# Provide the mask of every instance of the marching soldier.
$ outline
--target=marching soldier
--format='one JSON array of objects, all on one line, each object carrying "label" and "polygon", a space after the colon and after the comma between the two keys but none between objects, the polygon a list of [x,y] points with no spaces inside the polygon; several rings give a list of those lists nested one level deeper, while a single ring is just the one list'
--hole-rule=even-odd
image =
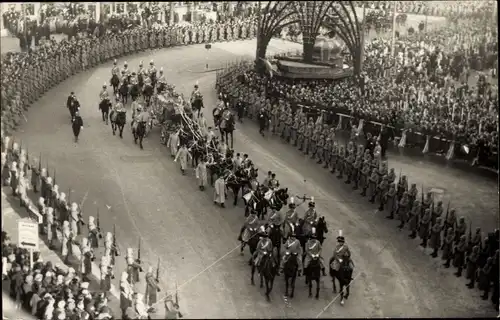
[{"label": "marching soldier", "polygon": [[455,229],[455,228],[457,221],[456,215],[456,211],[455,209],[451,209],[449,212],[449,215],[447,212],[446,217],[445,224],[446,230],[449,228]]},{"label": "marching soldier", "polygon": [[140,264],[140,260],[135,258],[133,253],[133,249],[132,248],[128,248],[127,250],[127,254],[126,259],[127,265],[128,281],[133,285],[138,282],[140,281],[139,275],[143,270]]},{"label": "marching soldier", "polygon": [[49,206],[55,207],[58,205],[59,201],[60,194],[59,191],[59,186],[56,184],[55,183],[52,189],[52,193],[48,203]]},{"label": "marching soldier", "polygon": [[463,235],[464,237],[467,230],[467,225],[464,217],[460,217],[460,218],[456,227],[455,232],[455,241],[457,244],[460,240]]},{"label": "marching soldier", "polygon": [[129,276],[127,272],[123,271],[121,275],[120,282],[120,308],[122,311],[122,318],[125,318],[126,310],[130,307],[132,306],[132,299],[134,292],[132,284],[129,281]]},{"label": "marching soldier", "polygon": [[417,198],[418,194],[418,190],[415,183],[412,183],[411,186],[410,190],[408,192],[409,199],[409,203],[410,207],[413,207],[413,205]]},{"label": "marching soldier", "polygon": [[88,231],[89,231],[88,235],[87,239],[88,237],[89,244],[92,249],[97,249],[99,246],[99,239],[103,237],[102,236],[100,231],[96,225],[94,221],[94,217],[93,216],[89,216],[88,227]]},{"label": "marching soldier", "polygon": [[[483,291],[483,295],[481,297],[483,300],[487,300],[488,298],[491,287],[491,281],[493,277],[493,274],[497,272],[497,270],[495,270],[495,262],[493,257],[488,257],[485,265],[480,269],[479,273],[478,286],[481,291]],[[495,285],[497,285],[496,282]]]},{"label": "marching soldier", "polygon": [[59,197],[59,201],[58,205],[57,210],[56,210],[59,216],[58,215],[58,220],[61,221],[68,221],[69,219],[69,210],[66,199],[66,194],[63,192],[62,191]]},{"label": "marching soldier", "polygon": [[404,193],[408,191],[408,184],[407,177],[406,175],[402,175],[400,181],[398,181],[398,189],[397,187],[398,195],[398,199],[401,199]]},{"label": "marching soldier", "polygon": [[354,182],[353,190],[358,190],[361,173],[362,165],[362,159],[361,157],[357,157],[352,166],[352,171],[351,178]]},{"label": "marching soldier", "polygon": [[110,257],[104,254],[101,258],[100,269],[101,279],[100,283],[100,287],[101,291],[106,293],[110,291],[111,289],[111,280],[114,279],[113,267],[111,265],[110,261]]},{"label": "marching soldier", "polygon": [[105,248],[105,255],[110,257],[110,265],[113,266],[115,265],[115,257],[119,256],[121,254],[120,253],[117,246],[115,242],[115,237],[112,232],[107,232],[104,244]]},{"label": "marching soldier", "polygon": [[377,169],[372,169],[372,171],[370,177],[368,181],[368,194],[369,202],[374,203],[377,189],[378,181],[378,174],[376,170]]},{"label": "marching soldier", "polygon": [[[145,295],[146,299],[146,304],[149,308],[150,312],[154,312],[153,305],[157,303],[157,293],[161,291],[160,287],[159,286],[159,279],[156,278],[153,273],[153,268],[150,266],[148,269],[148,271],[145,276],[146,284],[146,291]],[[158,270],[157,273],[158,275]]]},{"label": "marching soldier", "polygon": [[434,250],[431,254],[432,257],[435,258],[438,256],[438,251],[441,246],[441,233],[443,229],[442,220],[439,216],[433,225],[431,229],[430,236],[430,247]]},{"label": "marching soldier", "polygon": [[159,73],[158,80],[158,89],[157,87],[158,92],[163,92],[165,89],[167,82],[164,74],[163,67],[161,67]]},{"label": "marching soldier", "polygon": [[389,170],[388,177],[390,183],[394,183],[396,177],[395,170],[396,169],[392,168]]},{"label": "marching soldier", "polygon": [[402,230],[408,219],[410,209],[408,193],[404,192],[398,204],[398,209],[397,211],[399,216],[400,222],[400,226],[399,224],[398,229]]},{"label": "marching soldier", "polygon": [[17,196],[17,189],[19,182],[19,173],[17,167],[17,162],[15,161],[13,161],[10,168],[10,185],[12,190],[12,194],[15,196]]},{"label": "marching soldier", "polygon": [[415,239],[417,235],[418,222],[421,212],[421,202],[418,200],[416,200],[411,208],[410,213],[409,222],[408,220],[409,226],[409,228],[411,232],[408,238]]},{"label": "marching soldier", "polygon": [[51,249],[54,247],[53,243],[54,239],[57,239],[57,224],[54,217],[54,210],[52,207],[48,207],[46,211],[46,217],[44,222],[47,236],[49,249]]},{"label": "marching soldier", "polygon": [[318,164],[322,164],[324,160],[324,154],[325,138],[323,134],[321,134],[320,133],[319,138],[316,144],[316,154],[317,162]]},{"label": "marching soldier", "polygon": [[42,190],[42,195],[46,202],[46,204],[49,204],[50,200],[52,197],[52,193],[53,181],[52,177],[48,176],[46,179],[45,187]]},{"label": "marching soldier", "polygon": [[338,152],[339,152],[337,142],[334,140],[332,140],[333,142],[330,159],[331,167],[330,173],[335,174],[337,166]]},{"label": "marching soldier", "polygon": [[[45,222],[46,217],[45,215],[46,211],[45,200],[43,197],[39,197],[37,205],[38,212],[43,218]],[[42,233],[43,234],[44,234],[43,230]]]},{"label": "marching soldier", "polygon": [[331,162],[332,146],[333,148],[332,140],[329,138],[331,137],[326,137],[325,143],[323,149],[323,154],[324,164],[323,168],[327,168],[326,169],[330,168]]},{"label": "marching soldier", "polygon": [[306,253],[304,261],[304,270],[307,270],[308,267],[313,258],[315,258],[319,259],[320,266],[324,277],[325,276],[326,276],[325,268],[323,260],[323,258],[321,255],[321,251],[322,247],[321,244],[317,238],[316,232],[316,228],[312,227],[312,232],[310,238],[305,245]]},{"label": "marching soldier", "polygon": [[80,235],[81,234],[81,230],[80,226],[82,222],[81,217],[81,213],[77,203],[73,202],[71,205],[70,211],[71,219],[71,230],[73,234],[75,237]]},{"label": "marching soldier", "polygon": [[474,283],[475,285],[477,271],[478,267],[478,263],[480,251],[480,247],[475,245],[472,249],[471,253],[466,257],[466,278],[470,280],[470,281],[467,285],[467,287],[471,289],[474,288]]},{"label": "marching soldier", "polygon": [[426,249],[429,235],[429,229],[432,217],[431,214],[430,209],[425,209],[424,214],[421,221],[420,220],[419,232],[419,236],[422,240],[422,243],[419,245]]},{"label": "marching soldier", "polygon": [[87,238],[83,238],[82,241],[80,249],[81,253],[81,267],[82,279],[85,281],[89,281],[89,275],[92,274],[92,262],[95,259],[94,254],[90,246]]},{"label": "marching soldier", "polygon": [[20,171],[19,183],[18,188],[18,193],[20,201],[20,206],[23,207],[28,208],[29,206],[29,199],[27,195],[28,184],[27,179],[24,175],[25,175],[24,171]]},{"label": "marching soldier", "polygon": [[304,145],[303,150],[304,154],[308,155],[310,151],[312,142],[312,138],[314,127],[313,120],[314,119],[310,118],[308,123],[305,129],[304,136]]},{"label": "marching soldier", "polygon": [[448,228],[447,233],[446,231],[442,247],[442,259],[446,262],[442,265],[446,268],[450,268],[450,263],[453,256],[453,243],[454,237],[452,228]]},{"label": "marching soldier", "polygon": [[378,201],[380,205],[379,205],[378,211],[383,211],[384,209],[385,199],[386,201],[385,196],[389,189],[389,184],[387,176],[383,176],[380,183],[378,184],[376,194],[376,201]]},{"label": "marching soldier", "polygon": [[340,145],[338,151],[338,153],[336,159],[336,168],[339,172],[337,176],[338,179],[342,179],[345,171],[345,163],[344,163],[346,155],[344,146]]},{"label": "marching soldier", "polygon": [[455,247],[455,249],[453,255],[453,263],[456,268],[457,266],[457,272],[454,274],[458,277],[461,277],[464,264],[465,260],[465,255],[467,247],[466,239],[466,235],[462,235],[458,243]]},{"label": "marching soldier", "polygon": [[303,254],[302,247],[300,243],[296,238],[295,227],[294,229],[295,224],[292,224],[290,233],[286,242],[284,245],[285,250],[281,258],[279,269],[278,273],[281,274],[283,271],[285,265],[289,258],[294,257],[292,258],[297,259],[298,275],[299,277],[302,273],[303,268],[302,261]]},{"label": "marching soldier", "polygon": [[302,120],[301,120],[298,125],[297,134],[297,140],[295,146],[297,146],[299,151],[303,151],[304,142],[305,126],[305,122]]},{"label": "marching soldier", "polygon": [[350,184],[353,179],[352,174],[353,176],[353,166],[355,161],[355,157],[354,153],[350,152],[349,152],[347,157],[345,161],[345,166],[346,170],[345,170],[347,175],[347,179],[345,182],[346,184]]},{"label": "marching soldier", "polygon": [[437,220],[437,219],[442,217],[442,214],[444,210],[443,206],[443,202],[442,201],[438,201],[436,206],[434,208],[433,206],[432,217],[432,223],[434,224]]},{"label": "marching soldier", "polygon": [[70,256],[72,256],[73,252],[73,247],[72,249],[73,241],[73,236],[71,232],[69,222],[64,220],[62,228],[62,254],[64,263],[68,264],[69,262]]}]

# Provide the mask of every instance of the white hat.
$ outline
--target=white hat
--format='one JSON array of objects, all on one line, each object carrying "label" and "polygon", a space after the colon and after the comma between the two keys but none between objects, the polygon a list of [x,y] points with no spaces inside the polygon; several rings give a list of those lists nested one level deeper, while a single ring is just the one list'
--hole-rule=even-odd
[{"label": "white hat", "polygon": [[128,273],[125,271],[123,271],[121,275],[121,281],[128,281]]},{"label": "white hat", "polygon": [[105,82],[103,85],[103,87],[107,87],[107,83]]},{"label": "white hat", "polygon": [[153,272],[153,268],[154,267],[150,266],[148,268],[148,273],[152,273]]},{"label": "white hat", "polygon": [[154,61],[152,60],[151,59],[150,64],[154,64]]},{"label": "white hat", "polygon": [[60,202],[61,201],[65,201],[66,199],[66,194],[63,192],[62,192],[59,197]]},{"label": "white hat", "polygon": [[343,235],[343,231],[341,230],[339,230],[338,235],[340,237],[344,236]]},{"label": "white hat", "polygon": [[141,65],[143,65],[143,61],[141,59],[140,64]]},{"label": "white hat", "polygon": [[160,72],[163,72],[163,67],[161,67],[160,70]]},{"label": "white hat", "polygon": [[57,281],[62,283],[64,280],[64,276],[62,275],[58,275],[57,277]]},{"label": "white hat", "polygon": [[80,284],[80,288],[83,289],[88,289],[89,287],[89,283],[87,282],[83,282]]},{"label": "white hat", "polygon": [[294,196],[290,197],[290,203],[293,204],[294,204],[294,197],[292,197]]},{"label": "white hat", "polygon": [[40,205],[44,205],[45,201],[46,200],[42,197],[39,197],[38,204]]},{"label": "white hat", "polygon": [[45,277],[52,277],[53,275],[54,274],[50,271],[48,271],[45,273]]},{"label": "white hat", "polygon": [[41,274],[37,274],[34,279],[34,281],[39,282],[41,282],[43,279],[43,275]]},{"label": "white hat", "polygon": [[77,210],[78,208],[78,204],[75,202],[74,201],[71,205],[71,210]]},{"label": "white hat", "polygon": [[81,293],[85,296],[89,294],[89,291],[87,289],[83,289]]},{"label": "white hat", "polygon": [[68,274],[74,274],[76,272],[74,268],[73,267],[69,267],[68,272]]},{"label": "white hat", "polygon": [[53,192],[58,192],[59,191],[59,187],[56,183],[53,187]]},{"label": "white hat", "polygon": [[57,307],[62,309],[63,308],[65,307],[66,303],[66,302],[62,300],[57,303]]},{"label": "white hat", "polygon": [[145,296],[141,293],[137,293],[136,296],[136,301],[138,301],[142,302],[144,297]]},{"label": "white hat", "polygon": [[106,235],[106,239],[112,240],[113,238],[113,234],[111,232],[107,232]]},{"label": "white hat", "polygon": [[49,207],[47,209],[47,214],[49,215],[53,215],[54,209],[55,208]]},{"label": "white hat", "polygon": [[53,183],[52,177],[47,177],[47,182],[48,184],[52,184],[52,181]]},{"label": "white hat", "polygon": [[117,59],[114,59],[114,63],[117,63]]},{"label": "white hat", "polygon": [[127,257],[132,257],[134,256],[133,249],[131,248],[127,248]]},{"label": "white hat", "polygon": [[94,223],[94,219],[95,220],[93,216],[89,216],[89,224],[90,224]]},{"label": "white hat", "polygon": [[315,200],[313,196],[311,196],[310,201],[310,202],[314,202],[314,200]]},{"label": "white hat", "polygon": [[126,62],[125,60],[124,65],[128,65],[127,60]]},{"label": "white hat", "polygon": [[313,226],[311,232],[312,230],[312,234],[315,234],[316,232],[316,228],[314,227]]}]

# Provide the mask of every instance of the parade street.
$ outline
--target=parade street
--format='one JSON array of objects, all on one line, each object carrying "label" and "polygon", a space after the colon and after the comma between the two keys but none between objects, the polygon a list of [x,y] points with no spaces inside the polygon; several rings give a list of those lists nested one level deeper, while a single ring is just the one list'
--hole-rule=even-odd
[{"label": "parade street", "polygon": [[[130,119],[125,128],[123,139],[112,135],[111,128],[103,123],[98,109],[99,93],[103,84],[110,81],[112,62],[79,74],[51,90],[32,106],[16,136],[32,155],[42,154],[42,165],[52,174],[57,169],[57,184],[71,189],[70,201],[81,202],[85,219],[99,211],[102,231],[111,231],[116,224],[117,240],[123,253],[128,246],[136,251],[141,238],[141,259],[145,268],[156,265],[158,256],[161,260],[160,297],[178,285],[181,310],[187,318],[204,318],[409,317],[485,317],[494,315],[490,303],[479,298],[480,292],[467,289],[462,279],[457,279],[452,272],[441,267],[442,261],[431,257],[403,232],[397,230],[395,222],[386,220],[383,213],[376,214],[373,206],[346,187],[342,182],[291,147],[271,137],[261,138],[255,125],[249,118],[235,128],[234,151],[248,154],[259,170],[261,180],[269,169],[276,173],[281,185],[288,188],[293,195],[315,196],[317,213],[325,216],[329,230],[323,248],[325,260],[330,259],[338,231],[342,229],[356,265],[350,298],[343,307],[335,299],[330,278],[324,276],[319,300],[309,299],[303,277],[298,279],[295,299],[283,299],[284,287],[282,276],[276,279],[270,303],[266,302],[262,289],[251,286],[248,249],[243,258],[239,253],[238,233],[244,221],[243,203],[235,209],[228,200],[225,210],[213,205],[213,188],[199,192],[192,170],[185,177],[160,141],[158,127],[145,139],[144,150],[135,145],[130,130]],[[163,67],[167,82],[188,97],[197,81],[203,96],[207,121],[212,125],[212,110],[216,103],[215,72],[203,72],[206,62],[211,70],[232,61],[251,59],[255,55],[255,40],[226,43],[214,43],[209,51],[202,44],[151,51],[118,59],[118,67],[127,61],[130,69],[137,70],[141,60],[146,66],[152,59],[158,68]],[[471,218],[485,231],[498,224],[495,206],[498,200],[495,184],[464,172],[390,155],[389,166],[407,175],[412,183],[442,190],[444,203],[450,199],[458,214]],[[85,124],[78,143],[73,141],[66,99],[73,90],[82,106],[81,113]],[[268,48],[268,54],[301,49],[301,45],[273,39]],[[121,273],[126,266],[123,254],[117,260],[116,274]],[[158,318],[163,317],[163,303],[159,302]],[[302,215],[307,205],[302,205],[297,211]]]}]

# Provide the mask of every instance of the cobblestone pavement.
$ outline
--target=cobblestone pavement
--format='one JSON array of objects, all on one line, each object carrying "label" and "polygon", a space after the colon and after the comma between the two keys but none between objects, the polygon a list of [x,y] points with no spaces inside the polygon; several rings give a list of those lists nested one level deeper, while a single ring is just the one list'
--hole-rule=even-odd
[{"label": "cobblestone pavement", "polygon": [[[97,106],[99,90],[104,82],[110,82],[110,64],[81,73],[58,86],[32,106],[18,136],[34,155],[42,152],[43,163],[52,173],[57,166],[57,181],[62,190],[72,188],[71,199],[79,202],[85,196],[84,216],[95,215],[99,207],[102,229],[109,232],[116,223],[118,241],[124,253],[126,247],[137,248],[140,237],[143,264],[156,267],[157,257],[161,259],[161,287],[171,292],[178,283],[181,311],[190,318],[260,317],[392,317],[415,316],[424,317],[489,316],[493,311],[488,302],[481,302],[478,291],[466,289],[464,280],[455,278],[450,271],[442,269],[439,259],[433,260],[403,233],[397,231],[396,225],[374,214],[374,208],[289,146],[271,138],[260,137],[254,124],[249,121],[237,127],[235,134],[235,150],[249,154],[261,171],[274,170],[282,183],[295,193],[316,196],[318,212],[326,217],[330,231],[323,250],[324,258],[329,259],[339,228],[344,231],[356,263],[355,278],[349,301],[342,308],[332,295],[330,278],[323,278],[319,300],[309,299],[303,279],[299,279],[294,300],[285,300],[283,279],[277,279],[270,303],[266,302],[263,291],[250,285],[248,261],[248,252],[243,258],[238,254],[236,236],[243,222],[243,208],[230,205],[225,209],[214,207],[211,187],[203,193],[198,191],[192,171],[182,177],[177,163],[173,162],[159,142],[159,132],[156,128],[146,140],[143,152],[134,144],[128,124],[122,139],[112,135],[111,129],[102,122]],[[215,102],[214,73],[198,73],[208,61],[211,68],[245,57],[251,58],[255,53],[255,41],[240,41],[232,43],[215,43],[210,51],[199,45],[151,51],[120,59],[120,66],[126,60],[132,69],[136,69],[142,59],[146,64],[153,58],[157,67],[163,67],[168,81],[176,86],[177,90],[188,96],[197,80],[205,100],[205,114],[210,115]],[[474,220],[483,219],[491,226],[496,219],[493,208],[498,204],[494,186],[467,174],[435,166],[398,159],[389,163],[399,171],[400,167],[415,183],[438,187],[443,186],[461,212],[461,204],[473,202],[476,207],[491,205],[491,212],[474,211]],[[65,106],[66,96],[74,90],[82,105],[81,113],[85,124],[78,144],[73,143],[69,114]],[[268,53],[299,49],[300,45],[274,39],[268,49]],[[116,272],[124,270],[124,257],[119,257]],[[164,317],[160,302],[157,317]]]}]

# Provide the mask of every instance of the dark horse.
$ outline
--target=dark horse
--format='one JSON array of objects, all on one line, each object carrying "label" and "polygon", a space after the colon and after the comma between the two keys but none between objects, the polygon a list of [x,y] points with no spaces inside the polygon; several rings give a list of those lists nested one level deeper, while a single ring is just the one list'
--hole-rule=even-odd
[{"label": "dark horse", "polygon": [[150,104],[151,98],[152,97],[154,92],[154,88],[153,86],[149,84],[145,84],[143,91],[143,95],[147,106],[151,105]]},{"label": "dark horse", "polygon": [[297,259],[296,255],[292,255],[291,258],[290,256],[284,266],[285,286],[286,284],[285,291],[285,296],[288,296],[288,291],[290,285],[291,287],[291,291],[290,298],[294,298],[295,283],[298,271],[298,266]]},{"label": "dark horse", "polygon": [[282,228],[281,226],[273,225],[274,224],[270,225],[270,232],[269,236],[273,245],[273,246],[277,251],[278,257],[280,257],[281,250],[282,232]]},{"label": "dark horse", "polygon": [[193,110],[197,117],[201,116],[200,115],[201,110],[204,106],[203,103],[203,99],[202,97],[198,97],[194,99],[191,105]]},{"label": "dark horse", "polygon": [[347,300],[349,296],[350,292],[350,284],[352,279],[353,270],[351,266],[351,261],[349,257],[340,260],[340,266],[338,266],[338,270],[335,270],[332,265],[334,257],[332,257],[330,261],[330,276],[332,277],[333,289],[333,293],[337,293],[335,281],[337,279],[339,283],[340,287],[341,301],[341,305],[344,305],[344,299]]},{"label": "dark horse", "polygon": [[144,122],[136,122],[135,119],[132,127],[132,131],[134,138],[134,143],[137,144],[137,140],[139,139],[139,145],[142,150],[143,148],[143,144],[142,144],[146,131],[146,123]]},{"label": "dark horse", "polygon": [[130,94],[132,101],[136,101],[138,97],[140,94],[140,88],[138,84],[135,84],[131,86],[130,90]]},{"label": "dark horse", "polygon": [[99,103],[99,110],[101,111],[102,115],[103,122],[107,122],[105,123],[108,124],[109,114],[109,110],[111,106],[111,102],[108,98],[104,99]]},{"label": "dark horse", "polygon": [[[262,258],[258,266],[257,266],[260,276],[260,288],[262,288],[265,279],[266,289],[266,297],[269,302],[270,300],[270,294],[272,290],[274,282],[274,279],[277,273],[277,264],[276,260],[273,255],[273,253],[266,253]],[[252,263],[251,280],[251,284],[255,286],[254,279],[254,275],[256,267],[254,263]]]},{"label": "dark horse", "polygon": [[233,204],[235,207],[237,204],[240,191],[242,189],[246,186],[250,185],[249,179],[242,168],[239,168],[234,174],[229,176],[227,179],[226,183],[227,187],[233,192],[234,199]]},{"label": "dark horse", "polygon": [[326,221],[324,216],[321,216],[318,220],[318,222],[316,226],[316,233],[318,241],[323,245],[323,243],[325,239],[325,234],[328,233],[328,229]]},{"label": "dark horse", "polygon": [[249,265],[251,266],[253,263],[252,259],[257,248],[258,243],[260,239],[258,235],[258,228],[254,229],[256,230],[249,231],[248,236],[248,239],[246,239],[247,236],[244,234],[248,231],[244,231],[244,232],[241,243],[240,254],[243,255],[244,249],[246,245],[248,245],[250,253],[250,258],[248,262]]},{"label": "dark horse", "polygon": [[312,297],[312,282],[315,281],[316,283],[316,292],[315,299],[319,299],[320,284],[321,272],[321,267],[319,259],[319,256],[316,256],[312,257],[310,262],[308,266],[304,271],[306,278],[306,284],[308,284],[309,288],[309,297]]},{"label": "dark horse", "polygon": [[121,98],[123,102],[123,104],[127,104],[128,100],[128,98],[129,90],[127,81],[123,81],[119,89],[119,93]]},{"label": "dark horse", "polygon": [[123,138],[122,135],[124,127],[126,123],[126,112],[119,112],[115,110],[112,110],[110,114],[111,125],[113,133],[115,136],[115,132],[118,128],[120,138]]},{"label": "dark horse", "polygon": [[113,92],[115,96],[118,92],[118,89],[120,82],[118,75],[114,74],[113,75],[110,81],[110,82],[113,88]]}]

